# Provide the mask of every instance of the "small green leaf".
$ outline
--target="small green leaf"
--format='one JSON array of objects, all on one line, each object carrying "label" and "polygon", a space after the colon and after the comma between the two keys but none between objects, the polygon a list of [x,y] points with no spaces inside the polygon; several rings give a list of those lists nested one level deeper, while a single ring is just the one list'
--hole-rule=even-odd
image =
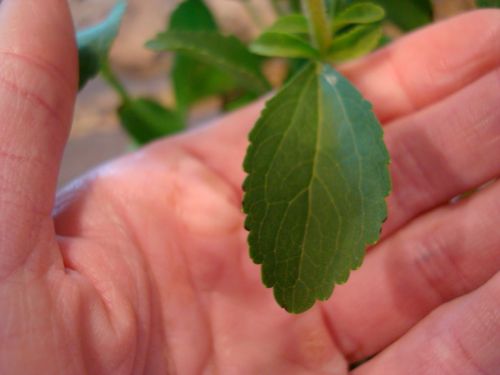
[{"label": "small green leaf", "polygon": [[383,34],[381,25],[377,22],[376,24],[360,25],[353,28],[345,33],[341,34],[336,38],[334,39],[327,58],[333,63],[344,61],[360,57],[370,52],[378,47]]},{"label": "small green leaf", "polygon": [[388,19],[405,31],[409,31],[432,22],[433,18],[433,8],[430,0],[371,0],[374,2],[379,4],[385,9]]},{"label": "small green leaf", "polygon": [[119,1],[105,20],[99,24],[78,32],[76,37],[77,41],[79,57],[79,89],[83,88],[88,81],[99,73],[103,61],[107,60],[110,48],[117,35],[127,5],[127,1]]},{"label": "small green leaf", "polygon": [[500,0],[476,0],[476,4],[478,7],[485,8],[500,8]]},{"label": "small green leaf", "polygon": [[273,32],[289,34],[308,34],[309,30],[307,20],[302,14],[292,14],[284,16],[277,19],[275,23],[266,30],[266,32]]},{"label": "small green leaf", "polygon": [[180,3],[177,7],[171,14],[169,22],[169,30],[172,31],[176,30],[203,31],[210,30],[217,31],[217,24],[212,14],[209,9],[202,0],[187,0]]},{"label": "small green leaf", "polygon": [[217,66],[232,74],[239,82],[244,87],[254,92],[261,93],[266,91],[270,88],[269,84],[261,72],[260,67],[260,58],[250,52],[244,44],[236,38],[232,36],[224,36],[216,32],[169,31],[159,34],[155,39],[148,42],[147,46],[153,50],[162,51],[169,50],[188,54],[198,59]]},{"label": "small green leaf", "polygon": [[201,62],[196,59],[186,55],[181,54],[177,54],[174,60],[171,75],[172,80],[175,91],[176,103],[178,109],[184,112],[192,105],[206,98],[233,90],[238,85],[233,76],[214,66]]},{"label": "small green leaf", "polygon": [[329,5],[330,8],[334,8],[334,11],[338,13],[340,11],[341,11],[352,4],[353,2],[353,0],[326,0]]},{"label": "small green leaf", "polygon": [[[176,100],[177,107],[181,112],[185,112],[192,105],[205,98],[233,90],[236,86],[236,81],[233,76],[215,66],[202,62],[195,58],[181,53],[177,53],[174,59],[171,74]],[[169,25],[169,31],[217,31],[217,26],[214,18],[209,9],[202,0],[186,0],[178,5],[171,15]]]},{"label": "small green leaf", "polygon": [[265,56],[295,58],[300,57],[313,59],[319,57],[319,52],[314,48],[305,40],[295,35],[275,32],[265,32],[256,39],[250,46],[250,50],[255,53]]},{"label": "small green leaf", "polygon": [[372,111],[371,106],[344,77],[327,65],[318,63],[308,65],[274,97],[266,103],[266,107],[250,135],[250,143],[243,167],[248,174],[243,186],[245,193],[243,207],[247,215],[245,226],[249,231],[250,255],[255,262],[262,265],[262,277],[266,286],[273,287],[276,301],[288,311],[298,313],[309,309],[316,300],[326,300],[332,294],[334,284],[346,282],[351,270],[361,266],[365,248],[378,240],[381,226],[387,215],[385,199],[391,189],[388,169],[389,157],[383,141],[382,129]]},{"label": "small green leaf", "polygon": [[118,114],[122,124],[125,129],[139,145],[145,144],[161,137],[173,134],[181,131],[185,129],[185,125],[182,118],[177,112],[171,111],[152,99],[144,98],[130,99],[124,102],[118,109]]},{"label": "small green leaf", "polygon": [[346,8],[337,15],[335,17],[333,23],[334,27],[334,31],[338,30],[344,27],[349,25],[368,24],[376,22],[383,20],[385,16],[385,12],[383,8],[375,4],[369,3],[356,3]]}]

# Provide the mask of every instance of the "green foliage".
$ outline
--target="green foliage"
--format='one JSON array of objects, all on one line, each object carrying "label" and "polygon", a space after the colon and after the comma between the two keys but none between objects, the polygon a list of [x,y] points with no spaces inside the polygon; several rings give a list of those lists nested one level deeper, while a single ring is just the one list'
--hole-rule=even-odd
[{"label": "green foliage", "polygon": [[478,7],[485,8],[500,8],[500,0],[476,0],[476,4]]},{"label": "green foliage", "polygon": [[335,16],[333,22],[334,28],[334,32],[344,27],[352,25],[367,24],[377,22],[383,20],[385,16],[385,12],[383,8],[374,4],[370,3],[357,3],[353,5],[346,8]]},{"label": "green foliage", "polygon": [[382,35],[382,28],[380,23],[374,23],[376,24],[360,25],[355,27],[335,38],[329,52],[328,57],[329,61],[335,63],[344,61],[362,56],[377,48],[380,43]]},{"label": "green foliage", "polygon": [[309,31],[308,27],[307,20],[302,14],[291,14],[279,18],[276,22],[261,34],[250,46],[250,50],[259,55],[275,57],[302,58],[308,58],[313,59],[319,57],[319,52],[311,44],[307,37]]},{"label": "green foliage", "polygon": [[313,59],[319,57],[319,52],[313,47],[307,41],[300,37],[292,34],[273,32],[265,32],[250,46],[250,50],[255,53],[266,56],[283,57],[290,57],[294,58],[301,57]]},{"label": "green foliage", "polygon": [[202,0],[187,0],[180,3],[176,9],[171,14],[169,22],[169,30],[172,31],[178,30],[201,31],[216,31],[218,28],[215,20],[211,12]]},{"label": "green foliage", "polygon": [[289,312],[300,313],[311,307],[316,300],[325,300],[331,295],[334,284],[346,282],[350,270],[360,266],[366,246],[377,241],[382,223],[386,217],[385,197],[389,194],[390,184],[388,169],[389,158],[382,139],[382,130],[369,105],[347,80],[327,65],[316,63],[309,65],[267,103],[266,107],[250,135],[250,144],[244,164],[248,176],[244,184],[244,210],[247,214],[245,225],[248,230],[251,256],[256,263],[262,264],[262,274],[265,285],[274,288],[274,294],[279,304]]},{"label": "green foliage", "polygon": [[139,145],[145,144],[162,137],[176,133],[185,129],[184,122],[179,113],[168,109],[152,99],[146,98],[140,98],[136,99],[131,99],[124,101],[117,111],[122,124],[127,131]]},{"label": "green foliage", "polygon": [[106,19],[102,23],[78,32],[76,37],[77,41],[79,58],[79,85],[80,89],[84,87],[87,82],[98,74],[103,64],[107,61],[110,48],[118,32],[123,15],[126,9],[126,1],[119,1]]},{"label": "green foliage", "polygon": [[[205,98],[218,94],[225,93],[232,90],[237,86],[236,81],[233,77],[217,67],[213,65],[207,64],[193,57],[178,52],[174,57],[171,75],[173,83],[177,107],[181,112],[185,112],[194,104]],[[216,22],[211,12],[202,0],[186,0],[180,4],[171,14],[168,31],[203,31],[216,32],[218,29]]]},{"label": "green foliage", "polygon": [[430,0],[371,0],[377,3],[385,9],[388,19],[403,30],[405,31],[409,31],[432,22],[433,16],[432,4]]},{"label": "green foliage", "polygon": [[264,93],[269,89],[269,85],[266,79],[262,74],[260,65],[261,61],[257,56],[251,53],[243,43],[233,36],[224,36],[217,32],[181,31],[169,31],[159,34],[156,38],[148,42],[147,46],[152,49],[158,51],[171,51],[184,53],[206,62],[217,66],[232,74],[239,82],[242,86],[255,93]]},{"label": "green foliage", "polygon": [[308,34],[309,30],[308,29],[307,19],[301,14],[290,14],[285,16],[278,18],[275,22],[271,27],[267,29],[267,32],[272,32],[290,34]]}]

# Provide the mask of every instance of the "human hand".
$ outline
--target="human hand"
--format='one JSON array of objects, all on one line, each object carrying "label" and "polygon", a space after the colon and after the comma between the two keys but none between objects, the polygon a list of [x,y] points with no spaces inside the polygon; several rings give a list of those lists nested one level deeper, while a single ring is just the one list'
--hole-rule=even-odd
[{"label": "human hand", "polygon": [[372,102],[386,129],[385,138],[392,157],[393,192],[389,199],[389,219],[384,228],[382,242],[368,253],[362,268],[352,274],[348,284],[336,288],[333,298],[302,315],[290,315],[275,305],[271,291],[261,286],[259,268],[249,260],[241,210],[242,160],[247,143],[246,137],[262,106],[261,102],[196,131],[159,142],[95,170],[60,193],[53,212],[54,194],[59,163],[69,127],[76,88],[76,56],[70,19],[65,0],[4,0],[0,7],[0,135],[0,374],[31,374],[347,374],[347,363],[381,352],[376,357],[355,370],[353,374],[493,374],[500,366],[500,292],[499,265],[500,182],[494,183],[459,204],[447,205],[450,198],[500,176],[500,142],[499,75],[500,57],[500,11],[478,11],[422,30],[343,70]]}]

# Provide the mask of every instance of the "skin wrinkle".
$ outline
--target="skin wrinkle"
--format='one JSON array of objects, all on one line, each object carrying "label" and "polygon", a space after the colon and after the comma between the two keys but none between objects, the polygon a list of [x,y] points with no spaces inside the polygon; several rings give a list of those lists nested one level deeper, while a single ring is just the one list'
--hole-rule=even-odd
[{"label": "skin wrinkle", "polygon": [[[157,296],[157,293],[153,293],[153,290],[158,290],[158,286],[153,277],[153,273],[151,271],[151,265],[146,255],[147,253],[139,239],[139,234],[134,228],[126,203],[123,201],[119,201],[114,207],[118,212],[117,217],[122,217],[124,222],[124,228],[122,231],[123,235],[129,234],[128,239],[134,244],[134,248],[138,249],[138,253],[142,255],[142,259],[144,267],[143,272],[147,280],[148,288],[135,292],[142,294],[147,293],[149,303],[148,312],[145,318],[144,314],[139,314],[136,310],[136,320],[141,321],[140,316],[142,316],[148,324],[146,326],[150,325],[153,320],[154,309],[153,304],[153,296]],[[143,346],[143,358],[141,358],[142,367],[141,371],[137,370],[133,373],[142,373],[147,365],[147,360],[149,349],[153,335],[149,331],[144,340],[144,330],[141,334],[136,335],[136,348],[141,348],[140,342],[146,341],[148,344]],[[137,363],[135,359],[133,368],[136,369]],[[166,332],[165,328],[161,327],[161,331]]]},{"label": "skin wrinkle", "polygon": [[467,350],[461,338],[454,329],[449,330],[450,337],[453,343],[453,347],[455,347],[459,354],[458,358],[462,358],[462,359],[468,366],[473,369],[475,375],[493,375],[488,372],[480,366],[474,357],[469,350]]},{"label": "skin wrinkle", "polygon": [[15,82],[9,80],[0,75],[0,82],[1,86],[9,91],[15,95],[20,97],[33,104],[40,108],[44,109],[52,118],[56,119],[56,123],[62,123],[64,122],[62,117],[58,110],[57,110],[40,96],[35,93],[35,92],[24,89]]},{"label": "skin wrinkle", "polygon": [[[461,318],[454,316],[449,320],[435,321],[427,326],[428,336],[437,341],[433,360],[439,365],[441,364],[443,370],[449,370],[450,375],[455,374],[462,369],[470,370],[471,374],[492,375],[497,372],[490,372],[484,366],[480,364],[478,356],[482,351],[474,351],[475,355],[468,346],[474,347],[476,340],[463,340],[467,338],[465,335],[475,332],[500,332],[497,316],[494,313],[498,311],[499,303],[500,280],[497,275],[492,277],[484,287],[481,287],[480,292],[488,296],[481,301],[476,301],[478,296],[470,296],[476,300],[472,301],[470,297],[463,305],[461,311],[463,311]],[[451,363],[447,358],[440,357],[436,358],[436,352],[441,354],[442,347],[446,353],[450,353],[460,360]],[[448,306],[444,305],[431,314],[431,318]],[[462,324],[466,326],[467,330],[461,331],[455,329]],[[486,342],[482,344],[490,346],[495,343]],[[469,296],[459,298],[460,301]],[[470,372],[463,372],[467,374]]]},{"label": "skin wrinkle", "polygon": [[[135,307],[138,303],[133,303],[130,298],[130,290],[127,291],[128,296],[122,295],[118,297],[113,295],[111,299],[108,296],[108,291],[109,285],[101,285],[101,276],[93,275],[89,274],[77,260],[77,264],[73,264],[67,260],[65,249],[73,242],[86,240],[85,228],[82,228],[82,232],[78,234],[73,233],[71,238],[65,239],[59,236],[59,241],[63,256],[65,266],[83,277],[95,291],[95,294],[99,297],[107,317],[107,326],[112,329],[115,342],[114,347],[120,347],[129,348],[133,341],[136,345],[138,340],[144,337],[134,332],[139,330],[139,325],[137,319],[138,315]],[[112,197],[106,200],[108,207],[106,211],[106,216],[109,220],[110,216],[115,216],[115,221],[112,226],[116,228],[121,225],[117,219],[119,217],[117,205]],[[127,306],[126,314],[129,316],[125,319],[131,323],[125,323],[123,318],[120,319],[120,327],[117,326],[115,306],[119,305],[124,306],[125,302]],[[130,360],[130,353],[136,353],[136,350],[128,350],[120,349],[123,353],[118,361],[113,365],[114,369],[118,369]],[[121,235],[133,232],[123,229]],[[111,288],[117,288],[116,280]],[[110,212],[115,212],[115,215],[109,215]],[[137,280],[134,276],[130,280]],[[119,341],[123,345],[117,345]],[[128,237],[128,242],[130,242],[130,237]],[[101,246],[105,246],[104,241]],[[126,269],[131,269],[128,265]],[[125,345],[122,342],[129,343]],[[140,315],[144,318],[144,314]],[[98,239],[103,241],[103,238]],[[110,342],[108,338],[107,342]]]},{"label": "skin wrinkle", "polygon": [[[412,263],[414,264],[414,268],[421,277],[421,279],[435,294],[442,303],[450,300],[455,296],[464,294],[471,290],[470,284],[461,269],[457,254],[449,251],[450,243],[449,238],[442,238],[438,226],[429,237],[424,238],[422,242],[417,245],[418,251],[413,257]],[[451,274],[453,278],[454,283],[443,283],[445,279],[450,278]],[[460,228],[457,228],[457,232],[461,233]],[[447,233],[445,237],[450,235]]]},{"label": "skin wrinkle", "polygon": [[197,152],[196,148],[190,147],[189,142],[179,142],[178,147],[190,157],[195,160],[206,168],[211,173],[218,177],[233,193],[234,199],[230,200],[231,204],[234,204],[236,208],[241,209],[241,202],[243,198],[242,190],[240,186],[236,186],[222,173],[218,170],[207,164],[206,164],[202,154]]},{"label": "skin wrinkle", "polygon": [[[321,317],[323,324],[327,331],[331,341],[332,341],[334,347],[339,349],[341,348],[339,338],[338,340],[337,333],[335,329],[335,328],[331,323],[330,316],[329,318],[329,313],[326,308],[324,304],[320,304],[319,309]],[[346,363],[347,366],[347,361],[349,361],[349,355],[345,355]],[[357,344],[356,346],[361,348],[361,344]],[[358,351],[357,348],[356,351]]]},{"label": "skin wrinkle", "polygon": [[[73,73],[70,78],[62,69],[41,58],[37,58],[11,50],[0,50],[0,60],[4,62],[8,59],[19,60],[26,64],[30,67],[34,67],[51,76],[52,79],[65,88],[65,95],[73,96],[77,88],[76,84],[76,80],[73,79]],[[1,57],[8,57],[5,60]]]},{"label": "skin wrinkle", "polygon": [[[130,230],[130,224],[121,223],[121,220],[117,220],[122,217],[125,222],[127,220],[126,209],[118,200],[116,200],[113,191],[106,191],[101,188],[98,189],[100,194],[108,195],[108,198],[103,198],[107,203],[108,208],[104,214],[107,218],[114,217],[115,219],[112,225],[115,229],[120,227],[121,236],[125,236],[128,242],[134,243],[137,239],[134,231]],[[90,277],[89,282],[93,284],[96,289],[97,294],[103,299],[108,317],[108,322],[114,330],[114,335],[118,335],[119,329],[113,325],[113,320],[111,316],[111,310],[114,306],[110,306],[110,301],[105,296],[101,288],[92,281]],[[144,318],[151,315],[150,313],[144,314],[145,313],[139,314],[135,308],[132,308],[135,322],[135,324],[139,328],[141,326],[138,321],[138,315]],[[144,338],[144,333],[130,335],[134,338],[135,346],[141,340],[149,341],[151,336]],[[119,368],[124,363],[130,359],[128,354],[124,353],[121,360],[115,364],[115,368]],[[72,233],[72,241],[77,240],[79,236],[87,235],[87,228],[81,228],[76,230],[82,230],[81,234]],[[96,182],[87,180],[88,186],[93,186]],[[150,295],[150,290],[145,291],[141,287],[141,294],[146,293]],[[142,352],[145,353],[149,350],[145,346]],[[134,247],[140,249],[139,244],[136,242]],[[146,362],[143,358],[142,363],[145,367]],[[147,268],[141,273],[147,274]],[[65,261],[67,267],[68,266],[73,267]],[[135,280],[138,278],[133,276],[131,279]],[[109,212],[114,212],[114,214],[110,216]],[[131,303],[131,305],[138,305],[135,303]],[[92,190],[96,190],[95,186],[92,189]],[[132,269],[128,265],[127,268]],[[127,351],[131,352],[135,353],[135,351]],[[146,326],[150,324],[147,322]]]}]

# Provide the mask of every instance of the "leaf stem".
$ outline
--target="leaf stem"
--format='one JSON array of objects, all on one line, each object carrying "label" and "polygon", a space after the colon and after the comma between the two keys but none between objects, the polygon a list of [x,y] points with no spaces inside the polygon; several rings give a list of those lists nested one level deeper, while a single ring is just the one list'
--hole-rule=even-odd
[{"label": "leaf stem", "polygon": [[324,0],[302,0],[302,4],[304,12],[308,20],[310,34],[313,42],[322,54],[326,53],[326,52],[330,46],[332,38],[331,35],[331,26]]},{"label": "leaf stem", "polygon": [[112,70],[109,63],[107,59],[101,62],[101,68],[100,72],[102,76],[108,83],[117,93],[124,103],[130,100],[130,97],[125,88],[120,81],[116,76]]}]

